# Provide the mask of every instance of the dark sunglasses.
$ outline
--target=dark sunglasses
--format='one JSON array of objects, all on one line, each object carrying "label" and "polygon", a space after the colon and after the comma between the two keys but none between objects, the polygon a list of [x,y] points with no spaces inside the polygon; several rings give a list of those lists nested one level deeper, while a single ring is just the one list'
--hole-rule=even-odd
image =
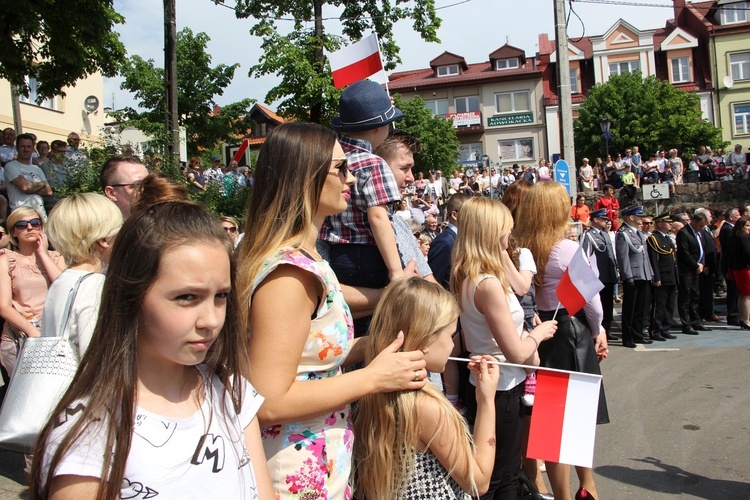
[{"label": "dark sunglasses", "polygon": [[231,226],[233,227],[224,227],[223,229],[227,232],[231,233],[235,233],[237,231],[237,227]]},{"label": "dark sunglasses", "polygon": [[339,175],[344,175],[342,176],[347,177],[348,173],[348,160],[346,156],[342,158],[332,158],[331,161],[334,162],[340,162],[335,165],[335,167],[337,170]]},{"label": "dark sunglasses", "polygon": [[143,181],[138,181],[131,183],[112,184],[109,186],[114,187],[137,187],[141,185]]},{"label": "dark sunglasses", "polygon": [[25,230],[30,225],[34,229],[40,229],[42,225],[42,222],[40,218],[34,218],[30,220],[23,220],[19,221],[14,224],[14,228],[21,230]]}]

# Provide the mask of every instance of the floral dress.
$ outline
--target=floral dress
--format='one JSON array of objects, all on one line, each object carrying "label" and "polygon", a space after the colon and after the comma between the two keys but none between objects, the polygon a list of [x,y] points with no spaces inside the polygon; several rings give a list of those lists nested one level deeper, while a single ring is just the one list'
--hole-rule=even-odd
[{"label": "floral dress", "polygon": [[[332,412],[309,420],[265,427],[261,431],[266,457],[277,498],[286,499],[322,500],[329,499],[350,499],[352,495],[349,482],[352,458],[353,434],[349,405],[345,405]],[[354,337],[352,316],[335,275],[326,261],[317,261],[302,251],[294,249],[283,249],[267,260],[253,283],[253,292],[271,272],[281,265],[292,265],[311,273],[319,280],[323,290],[298,367],[296,379],[301,381],[314,380],[341,375],[341,366],[350,348]],[[280,337],[280,347],[284,346]]]}]

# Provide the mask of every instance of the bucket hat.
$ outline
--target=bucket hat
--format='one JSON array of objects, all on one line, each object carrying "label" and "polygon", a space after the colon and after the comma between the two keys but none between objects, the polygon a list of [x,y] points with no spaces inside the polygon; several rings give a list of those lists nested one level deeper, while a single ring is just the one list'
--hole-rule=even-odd
[{"label": "bucket hat", "polygon": [[332,120],[331,127],[338,132],[356,132],[369,130],[383,126],[403,117],[403,113],[392,105],[390,98],[385,90],[376,82],[362,80],[352,84],[343,91],[339,104],[339,115]]}]

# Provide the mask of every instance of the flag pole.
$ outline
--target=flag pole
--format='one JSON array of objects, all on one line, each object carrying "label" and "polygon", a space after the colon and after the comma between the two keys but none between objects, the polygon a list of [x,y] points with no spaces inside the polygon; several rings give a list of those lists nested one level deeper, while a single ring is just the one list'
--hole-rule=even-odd
[{"label": "flag pole", "polygon": [[376,31],[373,31],[373,34],[375,37],[378,48],[378,53],[381,61],[382,71],[385,77],[385,88],[388,95],[390,96],[390,93],[388,83],[388,76],[385,69],[385,63],[384,65],[382,61],[383,61],[382,52],[380,46],[379,39],[378,35]]},{"label": "flag pole", "polygon": [[[595,378],[602,378],[602,375],[558,369],[545,367],[510,363],[494,361],[487,361],[488,364],[510,367],[514,367],[526,369],[542,370],[546,371],[570,374],[573,373],[577,375],[594,377]],[[447,360],[465,362],[473,362],[473,360],[467,358],[453,357],[449,357]]]},{"label": "flag pole", "polygon": [[561,304],[558,300],[558,303],[552,318],[552,321],[554,321],[561,305]]}]

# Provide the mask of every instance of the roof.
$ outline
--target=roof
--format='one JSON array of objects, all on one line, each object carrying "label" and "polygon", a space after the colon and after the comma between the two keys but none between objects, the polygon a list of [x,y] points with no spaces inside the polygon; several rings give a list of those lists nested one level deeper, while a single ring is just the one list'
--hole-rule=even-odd
[{"label": "roof", "polygon": [[686,8],[713,33],[718,32],[739,31],[741,32],[750,31],[750,21],[746,22],[721,25],[716,19],[716,15],[717,11],[720,6],[728,6],[732,3],[736,3],[737,0],[729,2],[717,1],[712,1],[686,3]]},{"label": "roof", "polygon": [[433,68],[426,68],[392,73],[389,77],[388,87],[391,91],[396,90],[437,87],[456,86],[468,83],[472,83],[533,78],[541,78],[542,71],[536,68],[536,58],[530,57],[518,69],[504,70],[495,70],[489,61],[478,63],[468,64],[466,69],[461,74],[453,76],[436,77]]},{"label": "roof", "polygon": [[263,114],[268,119],[273,122],[280,124],[286,123],[285,119],[278,115],[269,108],[259,103],[255,103],[248,114],[248,115],[252,116],[256,112]]}]

